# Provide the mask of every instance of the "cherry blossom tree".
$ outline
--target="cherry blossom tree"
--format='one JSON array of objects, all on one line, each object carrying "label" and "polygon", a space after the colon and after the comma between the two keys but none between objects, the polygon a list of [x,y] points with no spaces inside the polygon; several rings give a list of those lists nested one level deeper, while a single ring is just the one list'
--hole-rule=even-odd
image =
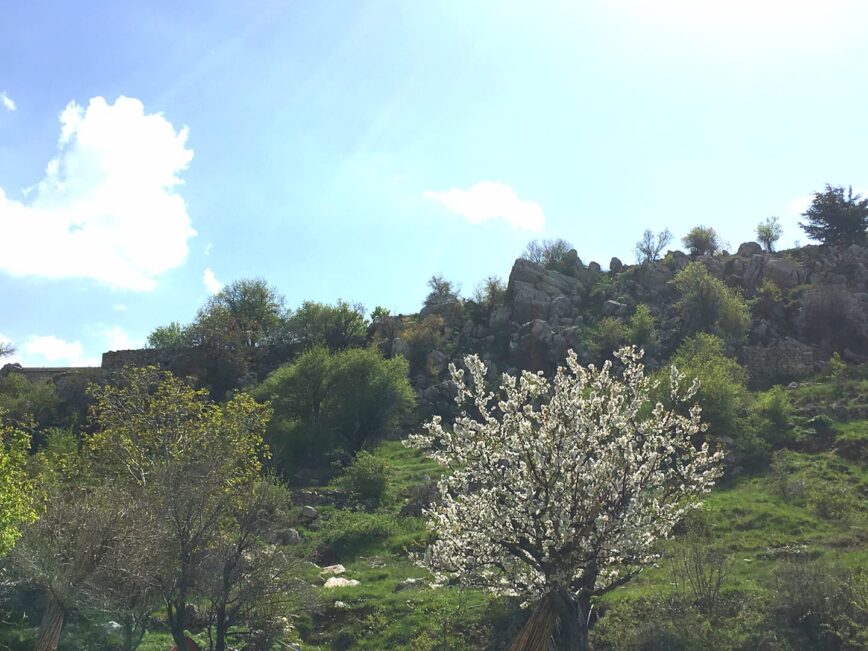
[{"label": "cherry blossom tree", "polygon": [[[469,383],[463,370],[450,366],[459,405],[471,405],[447,428],[436,415],[421,434],[410,436],[404,444],[424,450],[448,469],[439,482],[440,503],[425,512],[436,538],[419,561],[439,576],[456,578],[464,584],[488,589],[497,594],[523,597],[536,608],[511,649],[568,649],[586,649],[590,600],[626,583],[655,558],[654,541],[667,536],[686,512],[699,504],[696,497],[709,491],[720,474],[721,452],[694,442],[705,429],[698,406],[676,412],[650,401],[655,382],[644,374],[641,351],[627,347],[615,353],[624,371],[615,376],[612,365],[581,367],[573,351],[552,379],[525,371],[518,378],[504,373],[497,393],[486,390],[486,366],[476,355],[465,357]],[[689,402],[699,386],[671,369],[672,404]]]}]

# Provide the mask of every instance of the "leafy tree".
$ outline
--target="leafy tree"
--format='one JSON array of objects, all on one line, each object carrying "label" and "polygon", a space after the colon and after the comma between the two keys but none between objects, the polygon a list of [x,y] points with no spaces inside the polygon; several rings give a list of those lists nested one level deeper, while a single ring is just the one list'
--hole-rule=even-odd
[{"label": "leafy tree", "polygon": [[845,193],[844,187],[837,187],[826,184],[824,192],[815,192],[811,206],[802,215],[806,221],[799,224],[808,236],[825,244],[863,244],[868,236],[868,199],[859,194],[854,194],[851,186]]},{"label": "leafy tree", "polygon": [[0,359],[7,356],[14,354],[15,350],[14,346],[8,342],[0,341]]},{"label": "leafy tree", "polygon": [[69,434],[55,432],[48,445],[36,458],[39,479],[36,494],[40,517],[25,528],[18,545],[13,549],[11,559],[14,570],[44,593],[44,605],[34,649],[38,651],[53,651],[57,650],[67,617],[84,603],[88,582],[100,566],[108,551],[115,542],[129,505],[126,500],[120,499],[111,484],[94,482],[86,455],[79,452],[76,441]]},{"label": "leafy tree", "polygon": [[756,234],[759,241],[766,249],[766,251],[771,252],[774,250],[774,245],[782,234],[783,229],[777,216],[772,216],[759,224],[756,228]]},{"label": "leafy tree", "polygon": [[638,304],[630,320],[628,326],[628,339],[629,343],[638,347],[649,353],[656,349],[658,342],[658,337],[656,329],[656,322],[648,306],[643,304]]},{"label": "leafy tree", "polygon": [[46,381],[31,381],[21,373],[11,372],[0,379],[0,410],[4,410],[8,419],[13,420],[20,427],[27,428],[35,439],[41,439],[40,432],[49,427],[60,426],[68,424],[62,414],[62,402],[52,382]]},{"label": "leafy tree", "polygon": [[637,260],[640,264],[646,264],[658,260],[661,253],[672,240],[672,235],[667,227],[664,230],[657,233],[656,238],[650,229],[646,229],[641,240],[636,243],[635,248]]},{"label": "leafy tree", "polygon": [[371,314],[371,321],[376,322],[382,319],[388,318],[391,314],[389,309],[382,306],[378,306],[374,308]]},{"label": "leafy tree", "polygon": [[195,593],[200,574],[212,550],[226,534],[233,509],[258,476],[266,451],[262,437],[271,410],[240,392],[222,407],[208,401],[205,391],[197,391],[170,374],[153,368],[126,368],[117,384],[94,388],[93,420],[98,429],[90,440],[90,450],[101,473],[119,483],[126,495],[125,501],[146,514],[154,529],[141,534],[154,536],[153,548],[161,550],[149,569],[166,609],[167,623],[175,644],[184,649],[189,605]]},{"label": "leafy tree", "polygon": [[[703,417],[709,424],[709,430],[713,435],[737,438],[742,434],[740,415],[747,405],[746,372],[736,360],[726,355],[724,342],[718,337],[707,333],[698,333],[686,339],[677,350],[671,361],[673,366],[689,377],[696,377],[699,381],[699,387],[695,396],[696,401],[702,408]],[[662,383],[661,398],[663,402],[669,402],[665,395],[670,388],[668,380],[664,375]]]},{"label": "leafy tree", "polygon": [[562,264],[567,254],[574,247],[564,239],[558,238],[549,240],[534,240],[529,242],[522,257],[527,260],[543,266],[548,269],[563,271]]},{"label": "leafy tree", "polygon": [[408,415],[414,404],[414,394],[407,378],[407,363],[403,356],[385,360],[375,348],[353,349],[332,353],[321,346],[305,352],[297,360],[278,369],[256,389],[257,398],[269,401],[274,410],[274,417],[269,428],[269,441],[275,453],[277,465],[286,477],[298,463],[322,463],[325,451],[340,449],[355,452],[368,440],[382,435]]},{"label": "leafy tree", "polygon": [[748,308],[743,298],[738,292],[712,276],[701,262],[693,262],[680,271],[672,281],[681,296],[676,305],[683,316],[683,328],[688,335],[700,331],[712,332],[733,340],[738,340],[744,335],[750,323]]},{"label": "leafy tree", "polygon": [[26,464],[30,441],[28,434],[8,424],[4,411],[0,407],[0,557],[11,549],[19,538],[21,526],[35,519],[36,515],[33,505],[33,492],[34,486],[26,471]]},{"label": "leafy tree", "polygon": [[440,305],[458,300],[459,289],[453,282],[448,280],[441,275],[434,275],[426,282],[430,290],[423,304],[427,307]]},{"label": "leafy tree", "polygon": [[190,341],[191,335],[189,327],[183,326],[177,322],[172,322],[165,326],[159,326],[152,331],[148,336],[146,344],[148,348],[163,349],[175,349],[190,345]]},{"label": "leafy tree", "polygon": [[488,276],[479,283],[474,290],[473,299],[477,304],[490,308],[503,303],[506,295],[506,287],[502,280],[496,276]]},{"label": "leafy tree", "polygon": [[686,236],[682,238],[682,243],[689,251],[692,256],[708,255],[712,255],[716,253],[720,250],[720,243],[719,238],[715,230],[711,227],[697,226],[690,230]]},{"label": "leafy tree", "polygon": [[301,352],[317,346],[324,346],[333,352],[350,348],[364,346],[367,340],[368,323],[365,318],[365,307],[358,303],[350,303],[339,299],[334,306],[306,300],[288,319],[282,340],[293,349]]},{"label": "leafy tree", "polygon": [[284,298],[262,278],[255,279],[242,279],[232,282],[210,298],[197,317],[197,323],[208,319],[212,313],[226,314],[234,321],[237,331],[241,333],[244,346],[253,347],[263,345],[278,328],[284,318]]},{"label": "leafy tree", "polygon": [[[712,453],[704,443],[698,450],[690,439],[703,429],[697,408],[686,417],[649,402],[654,383],[645,376],[636,349],[624,348],[617,354],[624,366],[623,377],[612,377],[611,365],[582,367],[572,351],[551,382],[541,375],[525,372],[518,378],[505,375],[496,394],[487,391],[485,366],[475,355],[464,358],[472,382],[466,382],[464,372],[451,367],[459,404],[471,403],[471,408],[446,429],[438,416],[426,425],[426,433],[411,436],[406,444],[423,449],[452,471],[439,481],[441,503],[426,512],[436,536],[421,562],[438,574],[455,577],[463,583],[537,602],[535,611],[513,644],[512,649],[543,648],[554,634],[560,649],[586,649],[590,599],[626,583],[654,558],[653,541],[668,534],[685,513],[696,504],[694,498],[709,490],[718,476],[721,453]],[[680,375],[673,394],[680,401],[691,399],[692,390],[680,391]]]}]

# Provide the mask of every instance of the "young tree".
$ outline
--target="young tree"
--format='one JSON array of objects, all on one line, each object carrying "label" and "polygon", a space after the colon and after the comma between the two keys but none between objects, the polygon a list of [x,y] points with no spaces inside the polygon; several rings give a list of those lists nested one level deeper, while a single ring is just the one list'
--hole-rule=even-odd
[{"label": "young tree", "polygon": [[712,227],[696,226],[690,230],[686,236],[682,238],[683,245],[688,248],[690,254],[694,256],[707,255],[713,255],[720,250],[720,243],[718,235]]},{"label": "young tree", "polygon": [[147,514],[154,528],[141,534],[154,536],[153,549],[162,550],[149,569],[164,604],[170,632],[178,648],[186,648],[187,613],[204,564],[224,533],[233,507],[258,477],[266,451],[262,437],[271,412],[267,405],[258,405],[249,395],[241,393],[222,406],[210,402],[205,391],[197,391],[170,374],[151,368],[126,368],[117,384],[94,388],[95,405],[92,418],[99,431],[90,439],[90,449],[102,476],[114,478],[125,492],[126,501]]},{"label": "young tree", "polygon": [[172,322],[165,326],[159,326],[150,333],[147,338],[146,345],[148,348],[161,349],[175,349],[190,345],[191,335],[189,326],[183,326],[177,322]]},{"label": "young tree", "polygon": [[21,526],[34,520],[36,516],[33,506],[33,483],[25,470],[30,442],[29,436],[24,432],[7,424],[5,418],[5,411],[0,408],[0,557],[10,550],[19,538]]},{"label": "young tree", "polygon": [[774,250],[774,245],[782,234],[783,229],[777,216],[773,216],[768,218],[756,226],[756,234],[759,241],[766,249],[766,251],[771,252]]},{"label": "young tree", "polygon": [[635,248],[637,260],[640,264],[645,264],[656,261],[665,247],[668,246],[672,239],[672,235],[668,228],[665,229],[657,234],[656,238],[650,229],[646,229],[641,240],[636,243]]},{"label": "young tree", "polygon": [[301,353],[316,346],[324,346],[333,352],[366,345],[368,324],[365,318],[365,310],[362,304],[338,300],[335,305],[331,305],[310,301],[306,301],[289,317],[282,335],[282,342]]},{"label": "young tree", "polygon": [[[703,430],[698,407],[685,416],[650,403],[649,393],[655,384],[645,376],[637,349],[623,348],[617,355],[624,368],[621,378],[612,376],[612,365],[582,367],[572,351],[551,382],[541,374],[504,375],[497,396],[485,388],[486,367],[475,355],[464,358],[472,382],[465,382],[464,372],[451,367],[459,404],[471,403],[472,413],[464,412],[446,429],[438,416],[426,425],[426,433],[411,436],[405,444],[425,450],[451,471],[439,481],[441,503],[426,512],[437,539],[427,550],[422,562],[436,573],[457,578],[463,583],[536,601],[536,609],[512,649],[544,649],[556,629],[559,649],[587,649],[587,619],[591,599],[627,582],[654,558],[652,543],[668,534],[686,512],[697,505],[696,497],[710,490],[719,473],[720,452],[710,452],[707,443],[696,449],[691,439]],[[673,370],[672,395],[678,401],[690,400],[697,386],[684,389],[683,377]]]},{"label": "young tree", "polygon": [[815,192],[811,206],[802,215],[806,221],[799,224],[808,236],[825,244],[863,244],[868,236],[868,199],[854,193],[850,186],[846,193],[843,187],[836,187],[826,184],[825,192]]}]

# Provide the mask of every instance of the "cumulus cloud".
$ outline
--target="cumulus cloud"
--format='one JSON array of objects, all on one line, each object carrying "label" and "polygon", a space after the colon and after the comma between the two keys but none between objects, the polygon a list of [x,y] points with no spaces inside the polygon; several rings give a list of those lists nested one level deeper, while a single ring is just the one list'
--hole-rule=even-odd
[{"label": "cumulus cloud", "polygon": [[450,211],[463,217],[473,224],[491,220],[502,220],[515,229],[539,231],[544,227],[545,219],[542,207],[535,202],[521,199],[509,185],[495,181],[482,181],[465,190],[458,188],[441,191],[425,191],[424,198],[439,202]]},{"label": "cumulus cloud", "polygon": [[140,291],[154,289],[159,275],[182,264],[188,253],[188,239],[195,235],[182,197],[176,191],[181,182],[178,174],[187,167],[194,153],[186,147],[187,128],[177,130],[160,114],[146,114],[140,100],[121,96],[113,105],[101,97],[91,99],[86,109],[72,101],[62,113],[58,156],[48,163],[45,178],[32,189],[26,202],[10,199],[0,187],[0,227],[4,244],[0,270],[14,275],[53,278],[88,278],[113,287]]},{"label": "cumulus cloud", "polygon": [[23,366],[96,366],[100,364],[99,360],[85,357],[82,344],[78,341],[69,342],[52,335],[30,335],[19,348],[17,357]]},{"label": "cumulus cloud", "polygon": [[223,289],[223,285],[217,278],[213,271],[212,271],[210,267],[205,269],[203,276],[203,283],[210,294],[217,294]]},{"label": "cumulus cloud", "polygon": [[111,326],[104,329],[103,334],[105,341],[105,350],[111,351],[136,349],[142,347],[144,342],[133,338],[120,326]]},{"label": "cumulus cloud", "polygon": [[5,91],[1,91],[0,94],[0,104],[8,111],[15,111],[17,107],[13,99],[9,97]]}]

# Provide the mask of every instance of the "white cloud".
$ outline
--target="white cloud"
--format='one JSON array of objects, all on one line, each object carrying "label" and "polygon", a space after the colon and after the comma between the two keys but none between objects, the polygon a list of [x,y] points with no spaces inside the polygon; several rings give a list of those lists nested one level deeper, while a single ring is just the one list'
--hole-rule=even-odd
[{"label": "white cloud", "polygon": [[100,362],[94,358],[85,358],[82,344],[78,341],[69,342],[54,336],[30,335],[18,349],[19,361],[23,366],[99,366]]},{"label": "white cloud", "polygon": [[203,283],[210,294],[216,294],[222,290],[223,284],[217,279],[210,267],[205,269],[203,276]]},{"label": "white cloud", "polygon": [[112,306],[112,310],[119,312],[127,312],[129,307],[125,304],[121,303],[117,303]]},{"label": "white cloud", "polygon": [[105,350],[110,351],[136,349],[142,347],[144,342],[132,338],[124,329],[119,326],[112,326],[104,329],[103,334],[105,341]]},{"label": "white cloud", "polygon": [[813,194],[800,196],[790,200],[787,204],[787,209],[790,213],[801,216],[810,206],[813,200]]},{"label": "white cloud", "polygon": [[182,183],[177,175],[187,167],[194,153],[186,147],[187,128],[177,131],[161,114],[145,114],[141,101],[121,96],[112,106],[103,97],[92,98],[86,110],[72,101],[60,115],[61,131],[58,156],[47,164],[46,177],[33,188],[33,198],[25,203],[8,198],[0,187],[0,230],[4,235],[0,269],[18,277],[27,275],[51,278],[85,277],[120,289],[152,290],[159,275],[182,264],[188,253],[188,239],[194,235],[184,201],[175,189]]},{"label": "white cloud", "polygon": [[17,107],[15,101],[7,95],[5,91],[1,91],[0,94],[0,104],[8,111],[15,111]]},{"label": "white cloud", "polygon": [[490,220],[502,220],[509,224],[512,228],[539,231],[544,227],[545,219],[542,207],[535,202],[521,199],[509,185],[495,181],[482,181],[465,190],[458,188],[441,191],[425,191],[424,198],[439,202],[452,212],[462,216],[471,223],[476,224]]}]

